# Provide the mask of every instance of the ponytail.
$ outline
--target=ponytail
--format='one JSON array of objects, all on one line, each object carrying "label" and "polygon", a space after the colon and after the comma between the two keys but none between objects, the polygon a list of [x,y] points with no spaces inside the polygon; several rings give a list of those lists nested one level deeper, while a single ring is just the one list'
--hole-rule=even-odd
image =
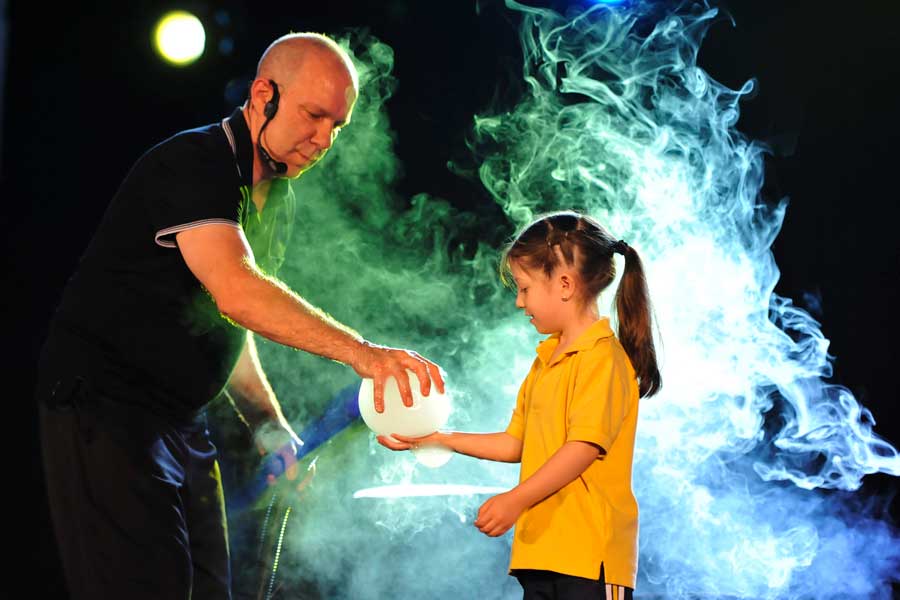
[{"label": "ponytail", "polygon": [[658,368],[652,330],[651,308],[648,290],[642,262],[636,250],[624,244],[623,250],[625,265],[615,298],[618,321],[618,337],[634,367],[639,383],[640,397],[650,397],[657,393],[662,386],[661,375]]}]

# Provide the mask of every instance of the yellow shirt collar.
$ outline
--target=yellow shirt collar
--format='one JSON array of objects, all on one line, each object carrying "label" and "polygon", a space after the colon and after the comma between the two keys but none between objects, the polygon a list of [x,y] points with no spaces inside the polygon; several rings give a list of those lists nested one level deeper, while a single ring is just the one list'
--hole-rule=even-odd
[{"label": "yellow shirt collar", "polygon": [[[572,343],[566,348],[564,352],[557,357],[557,361],[565,355],[592,348],[598,340],[611,337],[614,335],[610,325],[609,318],[603,317],[596,321],[590,326]],[[537,346],[536,351],[538,356],[546,366],[559,343],[560,337],[560,333],[556,333],[544,340]]]}]

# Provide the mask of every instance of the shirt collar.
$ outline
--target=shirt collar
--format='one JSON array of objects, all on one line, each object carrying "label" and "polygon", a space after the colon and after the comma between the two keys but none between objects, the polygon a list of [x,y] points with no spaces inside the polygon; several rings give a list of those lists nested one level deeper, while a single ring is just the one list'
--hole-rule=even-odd
[{"label": "shirt collar", "polygon": [[239,167],[241,178],[241,185],[252,189],[253,165],[253,146],[249,128],[244,116],[242,109],[238,106],[226,120],[233,134],[236,148],[235,155],[236,162]]},{"label": "shirt collar", "polygon": [[[591,325],[572,343],[567,347],[565,351],[556,358],[554,362],[561,360],[563,356],[585,350],[592,349],[598,340],[611,337],[614,335],[609,322],[609,318],[603,317],[596,321]],[[558,332],[543,341],[538,345],[536,350],[538,356],[545,365],[548,365],[550,358],[559,344],[560,336]]]}]

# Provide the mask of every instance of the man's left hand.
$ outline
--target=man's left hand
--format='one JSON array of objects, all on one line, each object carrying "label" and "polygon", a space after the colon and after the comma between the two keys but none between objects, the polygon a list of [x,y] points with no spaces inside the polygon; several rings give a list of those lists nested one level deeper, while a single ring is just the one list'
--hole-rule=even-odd
[{"label": "man's left hand", "polygon": [[[288,480],[295,480],[298,475],[297,454],[299,448],[303,443],[287,421],[265,421],[254,431],[254,439],[261,455],[269,455],[277,457],[283,465],[283,472]],[[274,484],[277,478],[275,474],[271,473],[267,477],[270,484]]]}]

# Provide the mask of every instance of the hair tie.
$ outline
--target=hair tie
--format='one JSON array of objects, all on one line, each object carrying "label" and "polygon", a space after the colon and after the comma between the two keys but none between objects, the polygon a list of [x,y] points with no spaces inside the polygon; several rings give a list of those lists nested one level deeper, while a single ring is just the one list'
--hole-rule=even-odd
[{"label": "hair tie", "polygon": [[626,255],[629,246],[624,240],[619,240],[611,245],[611,252]]},{"label": "hair tie", "polygon": [[548,248],[552,248],[552,246],[561,244],[569,240],[569,231],[561,231],[558,229],[554,229],[548,232],[546,240]]}]

